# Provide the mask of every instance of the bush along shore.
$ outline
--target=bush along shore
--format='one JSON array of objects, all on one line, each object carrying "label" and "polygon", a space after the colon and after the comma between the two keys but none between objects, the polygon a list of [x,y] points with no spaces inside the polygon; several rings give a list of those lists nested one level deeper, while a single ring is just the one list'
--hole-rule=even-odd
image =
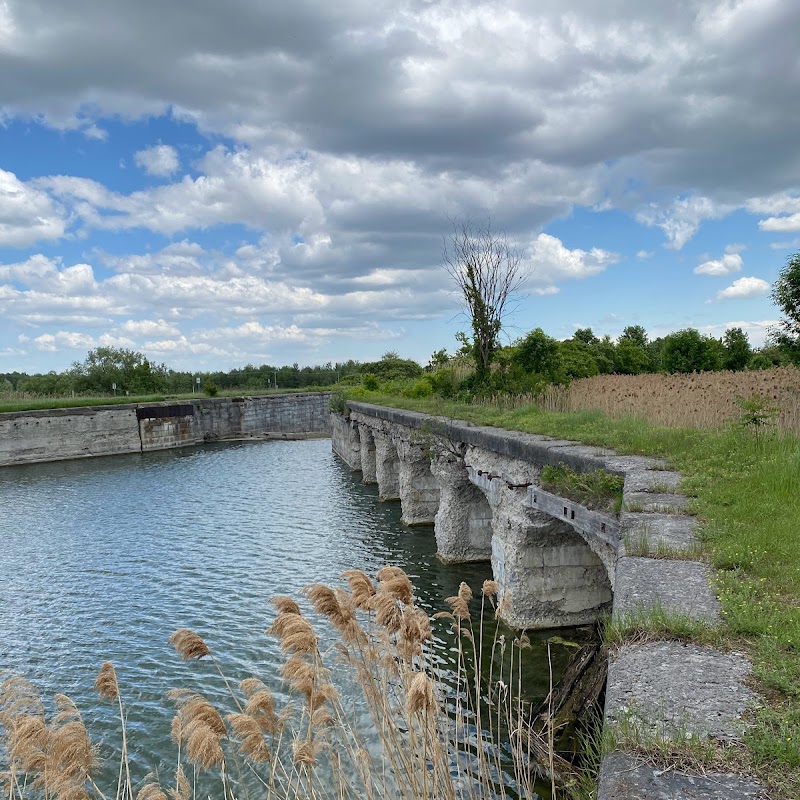
[{"label": "bush along shore", "polygon": [[[505,428],[609,447],[620,453],[661,457],[684,477],[679,490],[690,498],[689,511],[697,515],[701,552],[692,555],[707,560],[715,569],[714,588],[721,605],[723,620],[721,626],[693,625],[668,615],[652,615],[609,627],[606,639],[612,647],[640,637],[703,643],[746,653],[753,663],[752,687],[763,700],[752,711],[740,734],[743,746],[722,751],[691,745],[665,759],[659,742],[640,736],[636,752],[649,752],[658,763],[674,766],[721,768],[757,775],[773,799],[794,800],[800,796],[800,537],[796,531],[800,512],[800,437],[776,428],[774,413],[763,400],[740,404],[738,416],[701,429],[658,425],[636,416],[610,417],[597,410],[554,412],[538,406],[504,402],[459,403],[434,397],[414,398],[361,390],[354,392],[358,400]],[[599,751],[610,745],[600,737],[594,745]],[[333,398],[332,406],[346,404],[346,397]]]}]

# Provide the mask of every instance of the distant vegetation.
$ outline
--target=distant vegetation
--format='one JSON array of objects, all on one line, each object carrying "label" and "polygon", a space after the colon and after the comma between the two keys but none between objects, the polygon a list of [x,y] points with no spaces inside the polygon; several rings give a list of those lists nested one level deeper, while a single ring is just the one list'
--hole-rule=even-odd
[{"label": "distant vegetation", "polygon": [[[690,328],[650,341],[642,326],[628,326],[617,339],[596,336],[590,328],[578,329],[572,337],[560,342],[537,327],[509,346],[497,348],[490,371],[482,377],[474,367],[471,347],[465,344],[452,356],[444,348],[434,352],[425,367],[390,350],[378,361],[362,363],[352,360],[313,366],[285,365],[249,365],[226,372],[181,372],[152,361],[136,351],[114,348],[98,348],[63,372],[52,371],[46,374],[0,373],[0,407],[4,410],[50,406],[67,397],[80,404],[105,402],[104,398],[133,401],[203,394],[207,396],[339,386],[349,393],[374,392],[417,398],[436,396],[470,402],[500,395],[522,399],[551,397],[558,391],[563,406],[566,388],[573,385],[569,395],[579,398],[584,379],[610,375],[633,376],[701,372],[753,372],[800,363],[797,348],[783,340],[754,351],[741,328],[730,328],[720,340]],[[752,377],[742,382],[755,384],[764,380]],[[783,370],[782,376],[794,375],[794,370]],[[626,387],[641,384],[627,381]]]}]

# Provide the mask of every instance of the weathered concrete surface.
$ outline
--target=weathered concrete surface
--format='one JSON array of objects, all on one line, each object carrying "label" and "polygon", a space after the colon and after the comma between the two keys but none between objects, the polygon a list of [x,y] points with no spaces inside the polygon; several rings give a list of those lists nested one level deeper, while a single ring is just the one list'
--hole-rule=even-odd
[{"label": "weathered concrete surface", "polygon": [[4,413],[0,413],[0,466],[172,448],[192,445],[207,440],[259,435],[268,432],[328,432],[330,421],[328,406],[330,393],[298,393],[290,395],[232,398],[214,398],[156,403],[119,405]]},{"label": "weathered concrete surface", "polygon": [[356,471],[361,469],[360,437],[357,424],[349,419],[337,414],[331,414],[331,434],[333,450],[348,466],[351,470]]},{"label": "weathered concrete surface", "polygon": [[396,446],[390,435],[378,430],[373,430],[373,438],[375,447],[376,469],[376,475],[379,493],[379,498],[382,502],[400,499],[399,460]]},{"label": "weathered concrete surface", "polygon": [[718,621],[720,614],[720,605],[711,586],[711,575],[709,567],[704,563],[681,560],[655,559],[638,557],[621,557],[617,561],[614,604],[615,615],[645,612],[651,609],[660,609],[667,613],[683,615],[712,622]]},{"label": "weathered concrete surface", "polygon": [[726,653],[711,648],[671,641],[656,641],[645,644],[625,645],[610,659],[606,698],[606,722],[633,718],[646,727],[669,737],[684,737],[688,734],[725,739],[739,739],[743,728],[743,714],[755,697],[744,681],[751,671],[749,661],[742,654]]},{"label": "weathered concrete surface", "polygon": [[634,549],[638,553],[647,552],[658,554],[665,550],[686,551],[696,546],[695,528],[696,524],[695,517],[673,514],[623,512],[620,517],[621,548]]},{"label": "weathered concrete surface", "polygon": [[431,470],[431,455],[425,445],[399,438],[396,442],[398,461],[398,485],[402,511],[402,522],[407,525],[433,525],[439,506],[440,490],[439,485]]},{"label": "weathered concrete surface", "polygon": [[135,405],[114,406],[116,407],[62,409],[8,413],[0,414],[0,466],[134,452],[141,452],[142,448]]},{"label": "weathered concrete surface", "polygon": [[626,472],[624,487],[624,493],[651,492],[676,492],[682,478],[678,472],[653,469],[634,469]]},{"label": "weathered concrete surface", "polygon": [[755,800],[762,797],[761,788],[751,780],[737,775],[721,773],[708,773],[701,775],[686,774],[673,770],[658,769],[645,763],[636,757],[616,751],[605,758],[601,770],[598,797],[604,800]]},{"label": "weathered concrete surface", "polygon": [[[586,592],[601,591],[603,571],[614,586],[613,615],[659,609],[712,623],[719,620],[719,605],[711,590],[708,566],[688,559],[696,546],[694,518],[684,513],[688,501],[676,492],[682,478],[658,458],[624,456],[562,440],[502,430],[410,412],[353,403],[354,415],[362,424],[391,433],[392,439],[413,441],[417,433],[442,446],[430,470],[442,486],[435,524],[438,550],[444,560],[470,560],[485,552],[485,543],[490,542],[494,576],[511,598],[511,611],[504,612],[511,625],[568,624],[594,601]],[[744,711],[753,698],[743,682],[750,668],[745,656],[666,641],[628,644],[610,659],[606,724],[625,718],[669,736],[686,736],[686,732],[726,739],[738,735]],[[658,772],[620,751],[604,757],[598,800],[690,798],[729,798],[737,800],[762,796],[756,783],[733,775],[684,775],[672,770]],[[616,525],[566,499],[539,490],[538,477],[542,465],[563,463],[578,471],[602,469],[624,476],[624,500],[637,510],[624,512]],[[588,567],[589,556],[595,560],[579,579],[575,566]],[[476,520],[481,533],[476,541],[470,524]],[[466,485],[464,471],[473,490],[480,490],[482,500]],[[567,606],[568,591],[577,607]],[[569,536],[574,537],[574,550],[569,553]]]},{"label": "weathered concrete surface", "polygon": [[491,557],[492,521],[492,510],[482,491],[472,483],[464,461],[460,456],[444,452],[432,461],[431,470],[440,487],[440,500],[434,523],[438,556],[447,563],[463,563],[475,561],[488,561]]},{"label": "weathered concrete surface", "polygon": [[377,484],[376,459],[376,455],[374,439],[372,431],[370,427],[366,425],[359,425],[360,460],[362,475],[362,480],[364,484]]},{"label": "weathered concrete surface", "polygon": [[499,585],[499,597],[503,605],[502,616],[507,623],[518,628],[540,629],[584,624],[596,621],[610,606],[612,597],[607,569],[601,560],[587,545],[585,540],[566,522],[530,508],[527,503],[527,486],[515,488],[499,478],[491,478],[489,473],[471,470],[470,475],[473,483],[484,492],[492,512],[491,560],[494,578]]},{"label": "weathered concrete surface", "polygon": [[309,392],[280,395],[267,395],[255,397],[205,398],[192,401],[195,406],[200,428],[204,439],[208,440],[269,431],[294,432],[326,432],[330,431],[329,392]]}]

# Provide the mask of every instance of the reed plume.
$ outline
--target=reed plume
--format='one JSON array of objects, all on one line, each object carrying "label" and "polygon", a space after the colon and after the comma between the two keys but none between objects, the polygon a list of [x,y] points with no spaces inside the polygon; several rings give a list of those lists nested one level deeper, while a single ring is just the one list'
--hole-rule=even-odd
[{"label": "reed plume", "polygon": [[103,663],[95,681],[94,687],[100,697],[113,702],[117,700],[119,696],[119,687],[114,666],[110,660]]},{"label": "reed plume", "polygon": [[180,628],[173,633],[168,639],[168,643],[174,646],[183,660],[198,660],[206,656],[210,655],[210,651],[206,644],[200,636],[192,630],[185,628]]},{"label": "reed plume", "polygon": [[367,574],[360,570],[348,570],[341,574],[347,582],[351,592],[352,602],[357,609],[364,611],[370,611],[370,600],[372,596],[376,594],[376,590],[371,580]]}]

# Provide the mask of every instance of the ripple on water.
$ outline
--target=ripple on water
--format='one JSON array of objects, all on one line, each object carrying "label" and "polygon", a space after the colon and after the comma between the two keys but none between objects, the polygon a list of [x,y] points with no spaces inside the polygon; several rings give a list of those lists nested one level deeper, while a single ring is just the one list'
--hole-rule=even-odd
[{"label": "ripple on water", "polygon": [[[355,567],[372,573],[388,562],[405,568],[414,581],[421,605],[438,611],[464,578],[477,588],[488,573],[488,565],[445,566],[436,559],[432,528],[403,528],[397,503],[378,504],[375,487],[365,487],[332,457],[329,440],[221,444],[181,450],[6,468],[0,471],[4,579],[0,583],[0,668],[26,674],[46,692],[65,691],[83,708],[92,708],[91,727],[99,738],[115,744],[117,733],[112,710],[97,703],[91,688],[101,662],[113,660],[129,711],[134,765],[140,776],[157,766],[169,768],[175,756],[168,736],[172,711],[164,696],[171,687],[189,686],[221,699],[220,682],[211,664],[183,664],[167,645],[166,639],[176,627],[192,627],[204,636],[230,676],[237,679],[253,673],[278,688],[279,647],[263,633],[273,616],[269,602],[276,593],[298,596],[304,587],[316,581],[338,583],[341,571]],[[452,664],[451,648],[441,641],[436,658]]]}]

